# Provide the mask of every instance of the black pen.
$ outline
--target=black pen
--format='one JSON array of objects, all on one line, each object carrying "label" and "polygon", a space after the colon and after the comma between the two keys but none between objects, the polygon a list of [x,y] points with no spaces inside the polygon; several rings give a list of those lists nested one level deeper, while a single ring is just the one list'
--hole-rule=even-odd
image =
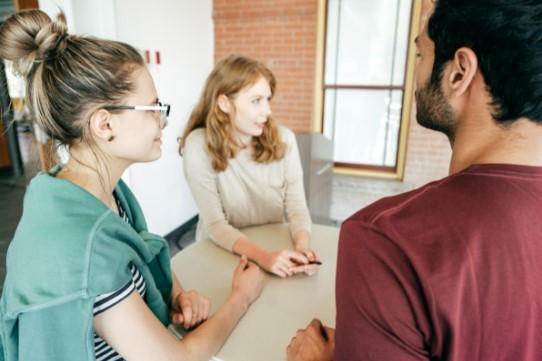
[{"label": "black pen", "polygon": [[308,265],[309,264],[313,264],[322,265],[322,262],[318,261],[309,261]]}]

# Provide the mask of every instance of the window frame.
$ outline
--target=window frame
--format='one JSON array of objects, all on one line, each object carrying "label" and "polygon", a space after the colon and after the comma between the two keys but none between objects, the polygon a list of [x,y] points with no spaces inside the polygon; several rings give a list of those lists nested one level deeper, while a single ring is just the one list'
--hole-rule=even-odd
[{"label": "window frame", "polygon": [[313,128],[316,133],[323,133],[324,99],[325,89],[395,90],[403,90],[403,95],[397,151],[396,166],[357,165],[338,162],[334,162],[333,173],[403,180],[406,160],[406,152],[412,105],[413,105],[414,71],[416,51],[414,40],[419,30],[423,0],[412,0],[409,31],[405,67],[405,78],[403,86],[365,86],[347,85],[338,87],[335,85],[325,86],[324,81],[327,26],[327,16],[328,0],[318,0],[317,39],[317,49],[315,83],[314,110],[314,121]]}]

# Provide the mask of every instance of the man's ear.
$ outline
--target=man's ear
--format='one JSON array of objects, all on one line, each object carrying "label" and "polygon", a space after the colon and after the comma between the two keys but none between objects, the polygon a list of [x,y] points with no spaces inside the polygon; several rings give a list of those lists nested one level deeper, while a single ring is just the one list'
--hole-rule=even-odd
[{"label": "man's ear", "polygon": [[111,120],[111,113],[104,109],[99,109],[91,115],[89,122],[90,130],[93,135],[100,139],[107,141],[114,138],[114,133],[112,124]]},{"label": "man's ear", "polygon": [[451,68],[448,74],[448,87],[452,96],[458,96],[464,93],[472,83],[474,77],[478,70],[478,62],[476,54],[470,48],[464,47],[460,47],[455,54],[453,60],[450,64]]},{"label": "man's ear", "polygon": [[229,99],[226,95],[222,94],[220,95],[219,95],[217,100],[218,106],[220,109],[222,111],[227,114],[229,114],[231,110],[231,104]]}]

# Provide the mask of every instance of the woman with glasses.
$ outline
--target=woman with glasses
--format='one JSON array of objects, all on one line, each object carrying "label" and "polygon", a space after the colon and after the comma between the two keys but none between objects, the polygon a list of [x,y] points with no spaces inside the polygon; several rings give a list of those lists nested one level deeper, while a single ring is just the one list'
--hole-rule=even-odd
[{"label": "woman with glasses", "polygon": [[[245,255],[266,270],[281,277],[287,277],[300,272],[314,274],[318,269],[319,255],[309,248],[311,221],[304,194],[302,170],[294,133],[288,129],[277,125],[271,116],[270,101],[275,92],[276,80],[271,71],[262,63],[244,56],[232,55],[218,62],[206,81],[202,94],[190,117],[180,141],[179,152],[183,155],[185,176],[200,211],[196,235],[197,241],[208,237],[228,251],[241,255]],[[287,216],[294,248],[275,252],[266,250],[253,243],[237,229],[260,224],[284,222]]]},{"label": "woman with glasses", "polygon": [[[222,307],[209,319],[209,301],[194,291],[185,291],[170,270],[168,245],[162,237],[148,232],[143,214],[134,196],[120,178],[127,167],[134,163],[155,161],[161,156],[161,138],[170,106],[159,102],[154,84],[140,54],[131,46],[123,43],[68,34],[63,13],[54,21],[38,9],[13,14],[0,28],[0,57],[14,62],[15,69],[27,78],[27,102],[36,125],[69,150],[68,162],[36,175],[27,189],[23,215],[8,251],[6,279],[0,304],[0,352],[5,360],[167,360],[171,359],[208,360],[217,351],[242,315],[261,292],[263,275],[259,268],[243,257],[234,273],[232,292]],[[179,341],[166,328],[170,322],[183,325],[187,329],[197,328]]]}]

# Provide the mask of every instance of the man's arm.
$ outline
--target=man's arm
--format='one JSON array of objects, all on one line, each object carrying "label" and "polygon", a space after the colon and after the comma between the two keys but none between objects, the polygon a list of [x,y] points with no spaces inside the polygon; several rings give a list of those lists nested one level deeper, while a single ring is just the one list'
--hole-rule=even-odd
[{"label": "man's arm", "polygon": [[428,314],[428,308],[421,282],[411,259],[403,247],[405,240],[390,239],[383,230],[357,219],[351,219],[343,224],[340,235],[336,281],[336,304],[337,308],[335,361],[347,360],[398,361],[426,361],[430,358],[426,347],[430,343],[431,329]]}]

